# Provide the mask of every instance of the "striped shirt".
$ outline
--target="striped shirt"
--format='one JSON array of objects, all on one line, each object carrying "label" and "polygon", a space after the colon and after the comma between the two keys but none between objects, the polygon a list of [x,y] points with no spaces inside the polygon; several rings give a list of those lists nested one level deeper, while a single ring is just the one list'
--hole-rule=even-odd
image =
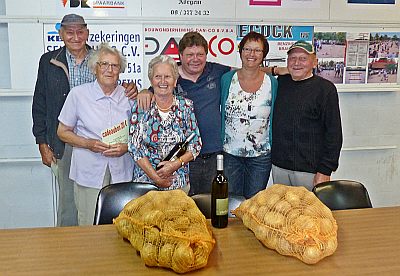
[{"label": "striped shirt", "polygon": [[83,61],[79,64],[76,63],[76,59],[67,49],[66,54],[67,61],[68,65],[69,75],[69,81],[70,89],[74,88],[76,86],[91,82],[92,82],[96,79],[95,75],[91,72],[88,66],[88,61],[89,53],[91,52],[88,52]]}]

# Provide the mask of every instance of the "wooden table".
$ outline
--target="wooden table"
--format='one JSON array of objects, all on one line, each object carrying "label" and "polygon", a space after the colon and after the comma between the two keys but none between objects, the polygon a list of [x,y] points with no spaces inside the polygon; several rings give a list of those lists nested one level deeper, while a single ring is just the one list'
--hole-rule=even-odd
[{"label": "wooden table", "polygon": [[[210,275],[256,275],[260,274],[281,275],[400,275],[400,207],[394,207],[339,211],[335,211],[334,215],[339,225],[338,240],[338,248],[334,255],[326,258],[314,265],[307,265],[292,257],[281,256],[276,252],[266,248],[254,237],[253,233],[245,228],[239,219],[231,219],[228,227],[224,229],[212,229],[217,243],[210,257],[207,267],[187,274]],[[34,275],[90,275],[94,274],[107,275],[151,275],[174,274],[168,269],[146,267],[128,242],[123,241],[112,224],[103,226],[43,228],[0,230],[0,275],[15,275],[19,274]]]}]

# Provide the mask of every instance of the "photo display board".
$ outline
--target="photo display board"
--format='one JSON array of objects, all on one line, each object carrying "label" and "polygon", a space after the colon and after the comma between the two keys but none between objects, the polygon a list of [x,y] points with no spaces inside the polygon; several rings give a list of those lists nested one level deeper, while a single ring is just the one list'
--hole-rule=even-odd
[{"label": "photo display board", "polygon": [[[60,19],[67,13],[76,13],[84,16],[90,31],[88,44],[95,47],[102,42],[107,42],[112,46],[116,47],[127,57],[128,66],[125,72],[121,74],[121,81],[134,82],[142,89],[150,84],[147,78],[147,67],[150,60],[157,55],[164,54],[171,55],[175,60],[179,60],[178,45],[181,38],[187,31],[199,31],[208,41],[208,61],[221,63],[236,68],[242,66],[237,47],[243,37],[250,31],[255,31],[265,35],[269,42],[270,50],[264,62],[263,66],[285,66],[287,50],[296,41],[300,39],[313,43],[317,51],[318,63],[315,73],[337,84],[349,85],[360,84],[389,85],[399,85],[399,75],[398,70],[400,27],[381,27],[375,24],[370,28],[364,23],[361,28],[352,26],[351,22],[355,17],[348,13],[356,7],[365,10],[372,22],[384,14],[396,22],[400,16],[392,17],[391,11],[400,12],[398,0],[391,4],[380,4],[350,3],[343,0],[333,1],[311,0],[270,1],[258,0],[241,1],[221,0],[217,5],[211,0],[193,1],[178,0],[150,1],[135,0],[129,1],[112,1],[112,5],[105,5],[105,1],[61,1],[39,0],[43,14],[55,16]],[[48,51],[61,47],[63,43],[58,35],[58,24],[43,22],[43,37],[44,51]],[[320,23],[334,17],[332,11],[340,8],[344,10],[334,12],[336,17],[347,13],[349,23],[344,26]],[[22,9],[12,1],[7,0],[7,14],[22,14]],[[29,38],[12,32],[10,41],[24,41]],[[14,51],[10,51],[11,60],[21,60],[14,57]],[[282,17],[287,18],[296,23],[287,23]],[[10,68],[21,66],[13,63]],[[262,21],[254,23],[253,18]],[[314,24],[307,24],[307,19]],[[29,82],[26,86],[33,87]],[[14,82],[20,83],[19,78]]]}]

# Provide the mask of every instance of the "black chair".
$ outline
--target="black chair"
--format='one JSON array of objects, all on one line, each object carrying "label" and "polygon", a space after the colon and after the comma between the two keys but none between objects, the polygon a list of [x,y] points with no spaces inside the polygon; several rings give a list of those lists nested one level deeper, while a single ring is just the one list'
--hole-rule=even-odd
[{"label": "black chair", "polygon": [[361,208],[372,208],[372,206],[367,189],[364,186],[364,185],[358,182],[349,180],[334,180],[317,184],[313,189],[314,194],[328,207],[332,210],[356,209]]},{"label": "black chair", "polygon": [[93,225],[108,224],[112,224],[113,218],[117,217],[127,203],[131,200],[145,194],[149,191],[158,189],[157,187],[151,184],[143,183],[128,182],[126,183],[119,183],[108,185],[102,188],[99,193],[96,206],[94,221]]},{"label": "black chair", "polygon": [[[211,218],[211,194],[207,193],[208,194],[200,194],[192,195],[191,197],[195,202],[197,206],[206,218],[209,219]],[[228,201],[229,203],[228,217],[236,217],[230,212],[233,210],[237,208],[245,199],[245,198],[241,196],[229,195]]]}]

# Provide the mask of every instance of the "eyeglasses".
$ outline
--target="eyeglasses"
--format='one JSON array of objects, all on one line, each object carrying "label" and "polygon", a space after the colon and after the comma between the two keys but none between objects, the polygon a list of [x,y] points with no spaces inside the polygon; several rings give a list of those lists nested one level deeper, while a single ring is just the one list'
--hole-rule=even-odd
[{"label": "eyeglasses", "polygon": [[97,62],[98,66],[99,64],[100,69],[104,71],[108,70],[111,65],[112,71],[119,71],[121,67],[119,64],[115,64],[104,61],[100,62]]},{"label": "eyeglasses", "polygon": [[258,48],[254,49],[248,47],[244,47],[242,50],[244,53],[249,54],[250,54],[253,50],[256,55],[260,55],[263,54],[263,50]]}]

